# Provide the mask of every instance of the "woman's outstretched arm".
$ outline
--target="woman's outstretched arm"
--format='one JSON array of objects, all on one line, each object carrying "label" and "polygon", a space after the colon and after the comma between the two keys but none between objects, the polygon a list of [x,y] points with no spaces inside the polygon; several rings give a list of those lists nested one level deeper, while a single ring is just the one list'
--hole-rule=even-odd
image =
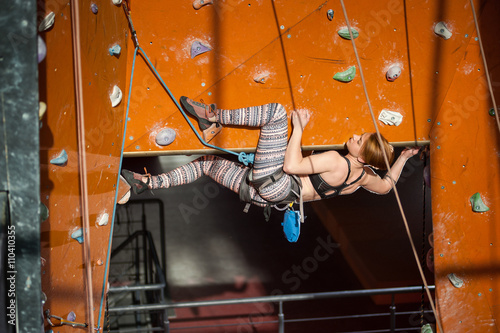
[{"label": "woman's outstretched arm", "polygon": [[396,184],[405,165],[408,159],[418,153],[419,149],[418,147],[414,148],[408,148],[404,150],[400,155],[396,161],[391,167],[391,171],[386,174],[383,178],[381,178],[373,172],[368,173],[367,181],[362,186],[366,189],[372,192],[379,194],[387,194],[392,188],[392,181],[393,179],[395,184]]}]

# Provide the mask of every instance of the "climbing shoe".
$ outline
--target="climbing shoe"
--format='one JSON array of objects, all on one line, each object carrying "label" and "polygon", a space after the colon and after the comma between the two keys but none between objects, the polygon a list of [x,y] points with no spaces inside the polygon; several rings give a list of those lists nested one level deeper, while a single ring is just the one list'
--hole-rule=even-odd
[{"label": "climbing shoe", "polygon": [[135,173],[125,169],[122,169],[122,174],[125,179],[132,189],[135,194],[140,194],[147,190],[150,182],[150,177],[148,177],[147,183],[143,183],[142,178],[143,176],[137,173]]},{"label": "climbing shoe", "polygon": [[209,142],[222,130],[222,126],[218,122],[214,121],[215,115],[216,105],[214,104],[206,105],[206,104],[194,101],[184,96],[179,99],[181,103],[185,109],[187,111],[192,115],[197,118],[199,126],[202,131],[204,141]]}]

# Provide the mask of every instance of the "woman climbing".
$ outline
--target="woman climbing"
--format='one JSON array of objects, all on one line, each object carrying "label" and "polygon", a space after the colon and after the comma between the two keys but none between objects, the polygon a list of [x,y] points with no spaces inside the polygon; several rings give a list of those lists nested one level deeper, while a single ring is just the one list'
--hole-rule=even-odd
[{"label": "woman climbing", "polygon": [[295,202],[299,197],[300,191],[304,202],[349,194],[361,187],[378,194],[387,194],[391,189],[391,177],[396,183],[407,160],[418,152],[417,148],[405,149],[386,175],[381,179],[369,166],[386,170],[383,158],[383,149],[392,163],[394,155],[393,148],[382,136],[383,146],[380,145],[375,134],[369,133],[354,135],[345,143],[348,152],[344,157],[334,150],[303,157],[301,147],[302,132],[311,117],[307,110],[292,111],[292,133],[287,145],[288,133],[288,120],[286,111],[282,105],[274,103],[253,107],[230,110],[217,109],[215,104],[207,105],[192,100],[186,97],[180,97],[181,104],[189,113],[197,118],[206,140],[218,133],[223,125],[261,127],[253,168],[213,155],[206,155],[169,172],[154,176],[137,174],[123,169],[123,175],[137,195],[148,189],[159,189],[188,184],[205,175],[210,177],[218,183],[239,194],[242,201],[260,206]]}]

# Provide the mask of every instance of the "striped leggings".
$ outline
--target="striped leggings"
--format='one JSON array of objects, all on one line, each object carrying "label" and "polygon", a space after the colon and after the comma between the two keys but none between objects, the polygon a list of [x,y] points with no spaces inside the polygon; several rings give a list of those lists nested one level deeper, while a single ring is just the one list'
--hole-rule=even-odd
[{"label": "striped leggings", "polygon": [[[282,168],[287,145],[288,133],[288,120],[286,111],[282,105],[274,103],[259,106],[230,110],[216,109],[217,122],[224,125],[261,127],[260,135],[254,161],[254,165],[251,171],[254,181],[270,175]],[[203,176],[208,176],[221,185],[237,193],[248,168],[240,163],[230,161],[214,155],[206,155],[166,173],[151,177],[151,189],[166,188],[187,184],[192,182]],[[250,186],[250,194],[255,205],[264,206],[269,202],[279,202],[286,198],[291,188],[291,177],[285,174],[281,179],[263,188],[259,192],[254,188]]]}]

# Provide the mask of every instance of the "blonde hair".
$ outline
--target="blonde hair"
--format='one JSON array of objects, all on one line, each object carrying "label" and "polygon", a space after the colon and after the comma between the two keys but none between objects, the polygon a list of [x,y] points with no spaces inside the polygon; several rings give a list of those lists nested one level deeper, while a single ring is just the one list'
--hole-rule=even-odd
[{"label": "blonde hair", "polygon": [[360,155],[366,163],[376,168],[383,170],[387,169],[384,159],[383,150],[387,155],[389,163],[390,165],[394,158],[394,149],[385,138],[381,135],[382,142],[382,146],[380,146],[376,133],[372,133],[364,142],[361,151]]}]

